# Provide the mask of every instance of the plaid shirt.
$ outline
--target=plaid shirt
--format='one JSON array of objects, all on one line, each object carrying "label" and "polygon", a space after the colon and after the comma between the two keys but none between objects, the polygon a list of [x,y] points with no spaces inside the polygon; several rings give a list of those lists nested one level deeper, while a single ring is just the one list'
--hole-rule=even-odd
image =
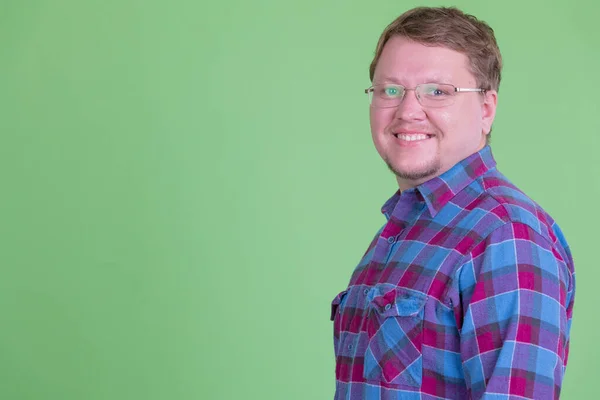
[{"label": "plaid shirt", "polygon": [[352,276],[348,288],[335,297],[332,304],[336,366],[336,399],[530,399],[558,399],[567,361],[575,285],[573,261],[569,248],[559,227],[543,209],[507,180],[496,168],[490,147],[486,146],[445,173],[415,188],[397,193],[382,206],[387,222],[375,236]]}]

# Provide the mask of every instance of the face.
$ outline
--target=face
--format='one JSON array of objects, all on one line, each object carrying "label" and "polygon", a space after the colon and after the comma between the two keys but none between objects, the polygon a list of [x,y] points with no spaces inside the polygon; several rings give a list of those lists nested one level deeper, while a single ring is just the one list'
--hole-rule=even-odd
[{"label": "face", "polygon": [[[419,102],[413,90],[408,90],[399,106],[395,108],[378,108],[370,107],[370,120],[372,136],[377,151],[396,176],[401,190],[414,187],[445,172],[457,163],[483,148],[495,115],[497,96],[496,91],[488,91],[484,94],[476,92],[464,92],[455,94],[453,104],[442,107],[423,107]],[[402,85],[409,89],[424,83],[445,83],[464,88],[477,88],[476,80],[468,68],[468,59],[466,55],[447,48],[426,46],[396,35],[386,43],[374,73],[373,84],[392,83]]]}]

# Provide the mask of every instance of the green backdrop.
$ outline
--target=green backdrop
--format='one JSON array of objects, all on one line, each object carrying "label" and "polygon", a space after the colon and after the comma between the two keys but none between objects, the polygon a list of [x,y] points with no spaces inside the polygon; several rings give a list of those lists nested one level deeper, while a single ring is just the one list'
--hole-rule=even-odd
[{"label": "green backdrop", "polygon": [[[371,144],[365,87],[369,86],[368,69],[379,34],[392,19],[415,5],[443,5],[437,2],[310,0],[272,1],[112,0],[1,0],[0,5],[0,391],[0,399],[146,399],[329,399],[334,393],[334,363],[329,315],[331,299],[343,288],[383,218],[378,210],[397,185]],[[506,60],[492,145],[500,169],[546,209],[561,224],[574,253],[578,282],[570,361],[562,394],[565,399],[596,398],[595,379],[600,372],[595,285],[600,277],[595,255],[599,216],[593,210],[600,193],[598,70],[598,3],[590,1],[463,1],[452,3],[492,24]]]}]

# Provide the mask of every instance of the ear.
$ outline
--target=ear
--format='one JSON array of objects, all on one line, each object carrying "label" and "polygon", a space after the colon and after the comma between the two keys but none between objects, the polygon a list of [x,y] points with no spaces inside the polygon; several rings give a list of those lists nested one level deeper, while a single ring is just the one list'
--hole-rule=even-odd
[{"label": "ear", "polygon": [[497,105],[497,91],[493,90],[490,90],[485,92],[482,104],[482,132],[486,135],[490,132],[495,117]]}]

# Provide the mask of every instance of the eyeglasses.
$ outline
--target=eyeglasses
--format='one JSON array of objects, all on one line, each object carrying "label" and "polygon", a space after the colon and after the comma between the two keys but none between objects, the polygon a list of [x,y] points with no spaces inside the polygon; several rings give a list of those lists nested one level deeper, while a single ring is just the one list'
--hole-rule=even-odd
[{"label": "eyeglasses", "polygon": [[459,88],[449,84],[429,83],[417,85],[414,89],[408,89],[401,85],[393,84],[378,84],[365,89],[365,93],[369,95],[369,101],[371,106],[377,108],[391,108],[398,107],[402,101],[407,91],[414,90],[417,98],[420,104],[425,107],[443,107],[453,104],[456,94],[463,92],[485,92],[485,89],[477,88]]}]

